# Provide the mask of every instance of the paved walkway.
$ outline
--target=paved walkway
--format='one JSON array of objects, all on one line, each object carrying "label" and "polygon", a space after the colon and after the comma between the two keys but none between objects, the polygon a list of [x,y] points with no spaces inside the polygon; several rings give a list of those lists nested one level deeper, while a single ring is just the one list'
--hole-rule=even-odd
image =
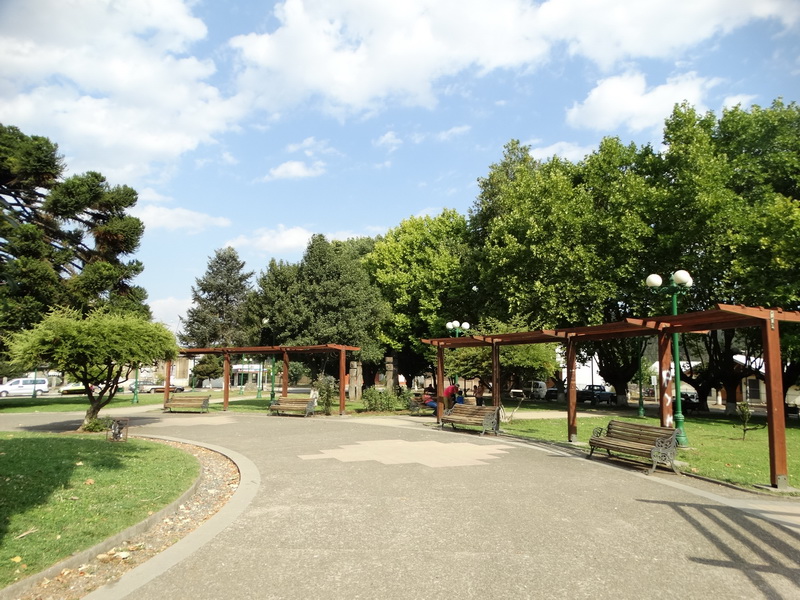
[{"label": "paved walkway", "polygon": [[[243,482],[231,501],[206,524],[155,558],[87,597],[91,600],[232,599],[399,598],[640,598],[673,593],[684,598],[795,598],[800,596],[800,501],[775,500],[674,475],[666,470],[647,477],[642,468],[580,457],[570,451],[498,437],[438,431],[426,417],[365,418],[283,417],[235,413],[198,415],[146,412],[150,407],[114,410],[131,417],[131,435],[159,436],[199,443],[225,452],[239,464]],[[48,430],[75,427],[81,415],[11,415],[0,415],[0,429]]]}]

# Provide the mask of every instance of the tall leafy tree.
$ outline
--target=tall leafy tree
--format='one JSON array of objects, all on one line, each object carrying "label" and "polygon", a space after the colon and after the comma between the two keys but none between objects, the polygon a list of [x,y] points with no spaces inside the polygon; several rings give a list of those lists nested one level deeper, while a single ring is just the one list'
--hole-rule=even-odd
[{"label": "tall leafy tree", "polygon": [[94,309],[106,306],[150,316],[144,290],[131,282],[144,269],[140,262],[129,258],[138,248],[144,229],[140,220],[126,213],[137,201],[137,193],[128,186],[111,186],[100,173],[88,172],[63,179],[64,164],[57,145],[40,136],[28,136],[15,127],[0,124],[0,284],[0,330],[8,332],[30,327],[42,319],[49,307],[58,305],[76,308],[85,314]]},{"label": "tall leafy tree", "polygon": [[[378,290],[371,283],[361,262],[362,255],[371,247],[371,241],[361,239],[329,242],[323,235],[313,235],[299,264],[290,264],[273,260],[257,280],[257,288],[249,302],[250,310],[251,336],[257,334],[265,344],[307,345],[340,344],[357,346],[361,348],[357,358],[374,366],[383,359],[385,350],[380,341],[379,332],[386,318],[388,309]],[[307,360],[316,373],[331,362],[312,355]]]},{"label": "tall leafy tree", "polygon": [[254,272],[244,270],[245,265],[234,248],[228,247],[214,251],[214,256],[210,257],[205,274],[196,280],[196,285],[192,287],[193,306],[188,309],[186,318],[181,318],[182,328],[179,338],[182,344],[192,347],[227,347],[240,345],[247,342],[247,330],[245,326],[245,311],[247,295],[250,289],[249,281]]},{"label": "tall leafy tree", "polygon": [[407,381],[430,365],[433,357],[429,348],[420,342],[421,338],[448,334],[444,324],[454,319],[469,321],[477,319],[476,304],[477,294],[472,288],[470,272],[466,267],[469,256],[465,218],[453,210],[445,210],[437,216],[413,217],[407,219],[376,242],[374,248],[364,259],[366,269],[391,308],[390,320],[382,330],[382,340],[395,354],[399,371],[405,376]]}]

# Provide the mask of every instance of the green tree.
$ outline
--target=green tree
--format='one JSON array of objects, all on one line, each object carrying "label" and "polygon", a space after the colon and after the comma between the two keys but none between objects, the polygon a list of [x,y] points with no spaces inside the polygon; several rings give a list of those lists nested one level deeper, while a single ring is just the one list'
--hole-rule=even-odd
[{"label": "green tree", "polygon": [[[361,256],[372,246],[368,240],[328,241],[323,235],[313,235],[299,264],[271,261],[266,271],[260,274],[255,292],[248,302],[251,339],[257,335],[266,344],[305,345],[338,344],[357,346],[361,349],[356,358],[367,364],[376,365],[384,357],[384,348],[380,343],[379,332],[386,318],[387,307],[379,292],[371,283],[361,263]],[[306,360],[315,377],[326,365],[333,366],[327,357],[309,356]]]},{"label": "green tree", "polygon": [[246,301],[249,290],[249,281],[253,274],[244,270],[245,264],[239,257],[235,249],[227,247],[216,251],[214,256],[210,257],[206,271],[203,277],[196,279],[196,285],[192,287],[193,306],[188,309],[186,318],[181,318],[182,332],[178,335],[181,343],[190,347],[227,347],[241,345],[247,341],[247,331],[244,325]]},{"label": "green tree", "polygon": [[447,335],[445,323],[455,318],[459,320],[471,320],[478,317],[475,310],[476,293],[465,265],[469,257],[465,218],[453,210],[444,210],[439,216],[410,217],[377,241],[372,250],[364,259],[364,265],[384,298],[391,307],[391,317],[381,332],[381,340],[395,355],[398,369],[409,382],[429,365],[435,356],[428,347],[420,342],[421,338]]},{"label": "green tree", "polygon": [[126,258],[138,249],[143,230],[142,221],[125,213],[137,202],[137,192],[126,186],[110,186],[101,174],[90,172],[62,179],[64,164],[56,145],[43,137],[26,135],[15,127],[0,125],[0,280],[0,332],[10,332],[30,327],[41,320],[51,306],[75,307],[85,314],[94,309],[106,306],[150,316],[144,290],[131,282],[143,269],[141,262]]},{"label": "green tree", "polygon": [[83,383],[85,387],[100,386],[98,391],[90,390],[88,395],[89,405],[81,428],[97,417],[100,410],[113,400],[119,386],[138,366],[175,358],[179,350],[172,333],[164,326],[132,313],[116,313],[106,309],[95,310],[84,316],[76,309],[59,308],[48,313],[45,318],[30,329],[15,333],[8,337],[9,355],[18,370],[31,370],[45,364],[68,375],[71,381]]}]

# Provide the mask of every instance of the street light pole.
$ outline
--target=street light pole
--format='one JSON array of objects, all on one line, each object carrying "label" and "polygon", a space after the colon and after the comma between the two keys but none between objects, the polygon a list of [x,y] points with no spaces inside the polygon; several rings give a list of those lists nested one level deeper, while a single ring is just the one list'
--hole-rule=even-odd
[{"label": "street light pole", "polygon": [[[672,343],[674,370],[674,383],[675,427],[678,431],[676,438],[678,445],[682,447],[688,447],[688,440],[684,426],[684,416],[682,412],[681,381],[679,342],[678,333],[673,333]],[[662,288],[662,278],[656,274],[649,275],[646,280],[646,285],[655,290],[659,289],[663,292],[671,295],[672,316],[676,316],[678,312],[678,305],[677,300],[678,294],[685,294],[693,284],[692,278],[686,270],[677,270],[670,277],[670,284]]]},{"label": "street light pole", "polygon": [[[457,338],[461,335],[466,335],[466,333],[470,328],[470,324],[467,322],[452,321],[445,324],[450,334]],[[455,377],[455,385],[458,385],[458,375],[456,372]]]}]

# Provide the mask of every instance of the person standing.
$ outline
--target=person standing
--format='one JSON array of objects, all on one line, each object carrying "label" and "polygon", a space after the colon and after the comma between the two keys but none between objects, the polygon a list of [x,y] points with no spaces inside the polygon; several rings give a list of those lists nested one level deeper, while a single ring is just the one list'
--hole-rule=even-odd
[{"label": "person standing", "polygon": [[483,397],[486,389],[483,381],[479,381],[479,384],[474,386],[473,392],[477,406],[483,406],[484,402]]}]

